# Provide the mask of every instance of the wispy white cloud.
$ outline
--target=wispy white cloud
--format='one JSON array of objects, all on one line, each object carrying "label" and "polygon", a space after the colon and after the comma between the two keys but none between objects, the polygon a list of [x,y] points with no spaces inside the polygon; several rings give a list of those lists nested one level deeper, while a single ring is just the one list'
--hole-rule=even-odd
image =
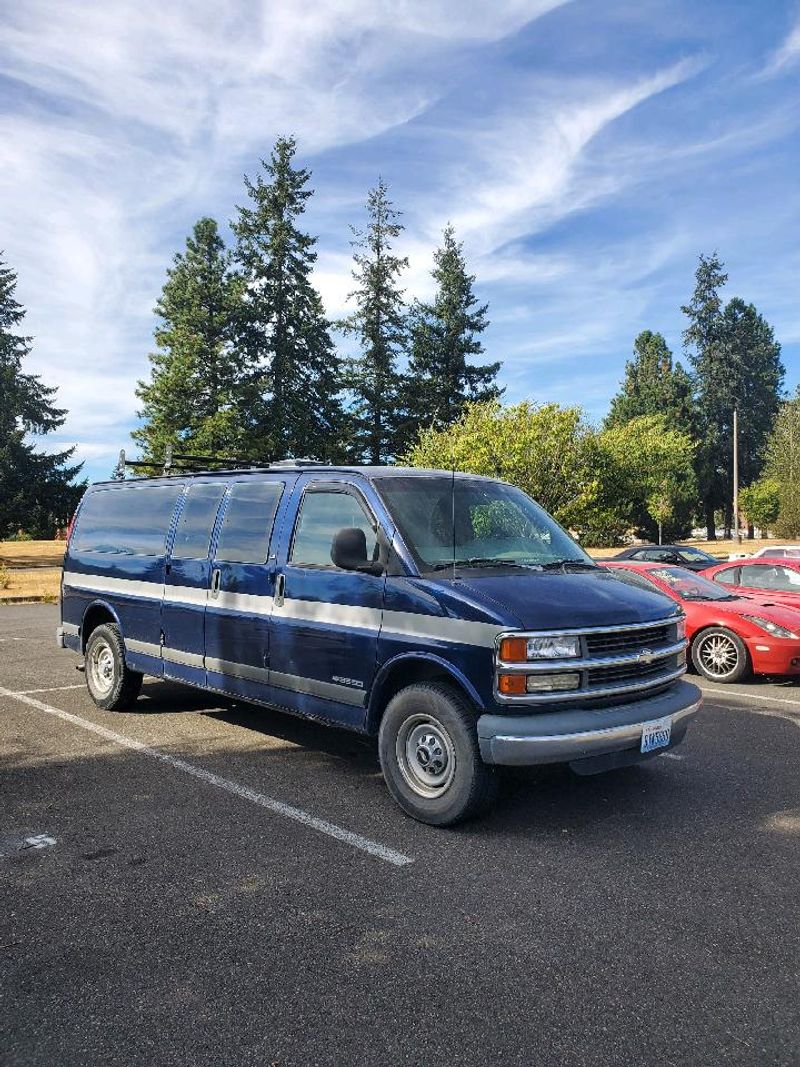
[{"label": "wispy white cloud", "polygon": [[[448,0],[264,0],[262,4],[202,2],[175,6],[156,0],[129,0],[99,5],[90,0],[32,0],[5,10],[0,31],[0,75],[8,79],[0,128],[0,246],[19,275],[19,296],[29,309],[26,327],[36,338],[30,368],[59,386],[59,402],[70,410],[68,426],[88,459],[108,454],[125,441],[136,411],[135,382],[146,373],[154,303],[179,232],[201,213],[230,215],[242,169],[251,171],[279,132],[296,132],[305,155],[373,137],[415,117],[441,92],[441,63],[455,50],[493,42],[569,0],[466,0],[455,19]],[[341,306],[351,284],[343,256],[320,266],[320,279],[331,304]]]},{"label": "wispy white cloud", "polygon": [[795,64],[800,58],[800,20],[798,20],[778,47],[769,57],[762,73],[767,77],[780,73],[786,68]]}]

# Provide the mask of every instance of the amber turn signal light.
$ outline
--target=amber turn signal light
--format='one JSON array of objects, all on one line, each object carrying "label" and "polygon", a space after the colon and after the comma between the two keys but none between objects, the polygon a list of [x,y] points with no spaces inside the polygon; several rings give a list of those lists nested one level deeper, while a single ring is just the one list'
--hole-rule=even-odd
[{"label": "amber turn signal light", "polygon": [[500,693],[504,695],[524,695],[526,692],[526,675],[520,674],[500,674],[498,677],[498,688]]},{"label": "amber turn signal light", "polygon": [[501,639],[499,650],[499,657],[501,661],[511,663],[527,661],[527,639],[519,637],[509,637]]}]

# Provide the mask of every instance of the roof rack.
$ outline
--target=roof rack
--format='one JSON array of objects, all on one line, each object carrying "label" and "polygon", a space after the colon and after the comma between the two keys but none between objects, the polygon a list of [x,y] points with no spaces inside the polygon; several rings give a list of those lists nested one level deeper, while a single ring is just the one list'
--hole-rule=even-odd
[{"label": "roof rack", "polygon": [[120,450],[117,470],[121,472],[126,469],[160,471],[162,476],[168,476],[173,473],[219,473],[230,470],[287,469],[298,467],[326,466],[324,462],[307,458],[287,459],[264,463],[257,463],[250,459],[174,453],[172,446],[167,446],[163,461],[128,460],[124,449]]}]

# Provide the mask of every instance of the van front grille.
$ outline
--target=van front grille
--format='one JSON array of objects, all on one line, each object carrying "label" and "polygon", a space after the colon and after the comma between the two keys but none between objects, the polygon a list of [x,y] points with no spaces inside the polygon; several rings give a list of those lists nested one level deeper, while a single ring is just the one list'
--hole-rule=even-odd
[{"label": "van front grille", "polygon": [[670,636],[670,628],[665,625],[637,630],[587,633],[585,637],[587,651],[590,656],[610,655],[632,651],[637,651],[644,648],[666,643]]}]

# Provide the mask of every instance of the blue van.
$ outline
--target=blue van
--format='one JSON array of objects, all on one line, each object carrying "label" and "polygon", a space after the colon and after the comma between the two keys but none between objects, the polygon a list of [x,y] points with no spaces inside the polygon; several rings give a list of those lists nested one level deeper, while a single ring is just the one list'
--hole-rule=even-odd
[{"label": "blue van", "polygon": [[493,479],[441,471],[386,467],[337,467],[292,461],[258,469],[178,475],[95,484],[86,492],[76,515],[64,560],[58,644],[83,655],[88,692],[101,709],[126,709],[136,700],[144,675],[165,678],[377,736],[381,767],[390,792],[408,814],[434,825],[451,825],[485,808],[493,796],[497,765],[567,762],[579,773],[595,773],[649,758],[679,744],[700,704],[699,689],[682,679],[687,665],[683,615],[673,601],[621,582],[594,563],[553,519],[518,488]]}]

